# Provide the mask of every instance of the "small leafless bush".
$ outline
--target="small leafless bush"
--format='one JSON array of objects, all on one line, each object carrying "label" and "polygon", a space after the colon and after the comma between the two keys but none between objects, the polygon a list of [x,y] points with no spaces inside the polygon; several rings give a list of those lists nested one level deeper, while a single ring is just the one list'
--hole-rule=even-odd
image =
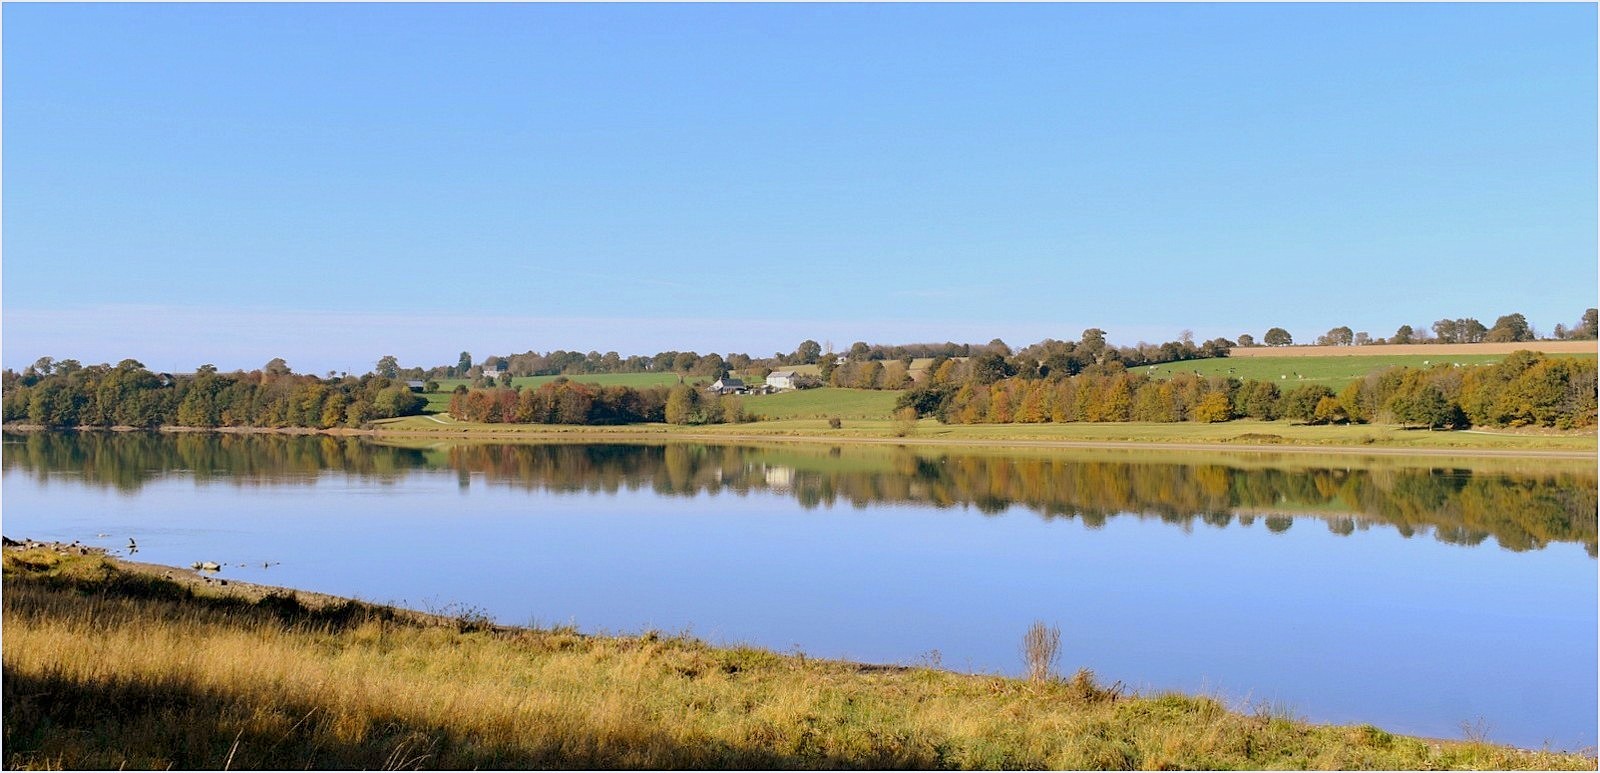
[{"label": "small leafless bush", "polygon": [[1059,628],[1055,626],[1048,626],[1042,621],[1034,621],[1023,638],[1022,650],[1029,680],[1038,682],[1047,680],[1052,677],[1059,654],[1061,637]]}]

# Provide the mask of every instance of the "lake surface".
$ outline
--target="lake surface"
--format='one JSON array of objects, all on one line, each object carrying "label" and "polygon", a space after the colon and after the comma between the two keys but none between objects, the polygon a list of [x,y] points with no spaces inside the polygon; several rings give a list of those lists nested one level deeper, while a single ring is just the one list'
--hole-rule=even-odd
[{"label": "lake surface", "polygon": [[1374,724],[1394,732],[1461,738],[1463,722],[1485,726],[1494,741],[1574,750],[1597,743],[1596,473],[1592,462],[1458,462],[1459,466],[1297,455],[1153,456],[1133,451],[985,453],[925,448],[576,444],[394,446],[356,438],[82,433],[13,435],[3,436],[3,526],[6,537],[85,542],[121,551],[134,537],[140,560],[182,566],[201,560],[227,563],[222,576],[435,610],[485,612],[505,624],[576,625],[594,632],[684,631],[716,643],[744,643],[812,656],[1021,674],[1020,638],[1035,619],[1061,627],[1063,672],[1090,667],[1103,683],[1216,695],[1235,708],[1261,707],[1321,722]]}]

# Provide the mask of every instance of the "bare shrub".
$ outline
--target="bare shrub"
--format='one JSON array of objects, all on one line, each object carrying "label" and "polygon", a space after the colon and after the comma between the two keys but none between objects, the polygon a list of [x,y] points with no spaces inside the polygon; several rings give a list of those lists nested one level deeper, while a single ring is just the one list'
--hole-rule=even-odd
[{"label": "bare shrub", "polygon": [[1022,650],[1029,680],[1039,682],[1052,678],[1059,655],[1061,635],[1059,627],[1046,625],[1043,621],[1034,621],[1023,638]]},{"label": "bare shrub", "polygon": [[905,437],[915,434],[918,416],[915,408],[908,406],[897,410],[894,414],[893,430],[896,437]]}]

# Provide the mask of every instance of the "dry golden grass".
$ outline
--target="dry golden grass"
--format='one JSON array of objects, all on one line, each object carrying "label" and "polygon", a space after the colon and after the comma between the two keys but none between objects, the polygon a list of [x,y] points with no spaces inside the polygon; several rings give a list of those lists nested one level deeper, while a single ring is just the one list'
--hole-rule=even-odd
[{"label": "dry golden grass", "polygon": [[1595,768],[1593,758],[1512,750],[1483,743],[1440,743],[1393,736],[1372,727],[1316,727],[1278,717],[1230,712],[1215,700],[1174,695],[1135,699],[1095,685],[1089,674],[1038,682],[813,660],[747,648],[718,649],[678,636],[588,637],[572,631],[493,628],[473,619],[420,619],[406,612],[349,602],[310,608],[284,595],[255,600],[206,595],[101,559],[36,550],[6,552],[4,603],[4,764],[16,768],[804,768],[831,767],[1000,768]]}]

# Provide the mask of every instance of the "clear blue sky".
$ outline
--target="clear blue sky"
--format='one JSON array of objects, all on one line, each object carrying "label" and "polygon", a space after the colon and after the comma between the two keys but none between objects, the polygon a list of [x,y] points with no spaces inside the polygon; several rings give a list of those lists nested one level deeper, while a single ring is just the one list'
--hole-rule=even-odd
[{"label": "clear blue sky", "polygon": [[1097,325],[1117,343],[1170,340],[1187,327],[1203,338],[1284,327],[1304,341],[1340,324],[1378,336],[1440,318],[1524,313],[1540,331],[1575,321],[1597,298],[1597,61],[1595,4],[1347,5],[390,5],[10,4],[3,8],[3,365],[20,368],[41,355],[95,362],[137,357],[153,368],[255,367],[278,355],[300,371],[366,370],[384,353],[407,365],[451,363],[463,348],[478,356],[560,348],[646,354],[665,349],[769,354],[803,340],[884,342],[1070,339]]}]

